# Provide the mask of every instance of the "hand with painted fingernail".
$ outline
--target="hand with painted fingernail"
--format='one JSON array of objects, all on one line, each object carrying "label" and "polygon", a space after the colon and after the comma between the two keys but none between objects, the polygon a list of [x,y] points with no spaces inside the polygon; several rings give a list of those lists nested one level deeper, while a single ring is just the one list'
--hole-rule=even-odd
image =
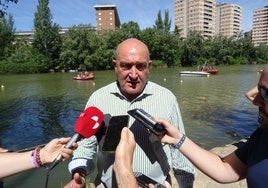
[{"label": "hand with painted fingernail", "polygon": [[63,156],[62,157],[63,161],[64,161],[71,157],[72,153],[73,153],[73,149],[75,149],[78,147],[77,143],[73,143],[72,148],[72,149],[69,149],[64,147],[66,143],[71,139],[69,138],[61,138],[59,139],[54,139],[48,143],[45,147],[40,150],[40,159],[43,165],[44,164],[45,164],[53,162],[54,160],[59,154]]}]

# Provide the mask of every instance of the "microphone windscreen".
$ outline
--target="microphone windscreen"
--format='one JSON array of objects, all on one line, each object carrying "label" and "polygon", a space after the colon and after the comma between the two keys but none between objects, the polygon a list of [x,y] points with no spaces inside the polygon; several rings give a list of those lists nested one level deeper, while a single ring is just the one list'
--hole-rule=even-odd
[{"label": "microphone windscreen", "polygon": [[91,107],[86,108],[79,116],[74,127],[74,131],[75,133],[79,133],[82,137],[87,138],[93,135],[101,128],[104,116],[103,112],[97,108],[93,106],[89,106]]}]

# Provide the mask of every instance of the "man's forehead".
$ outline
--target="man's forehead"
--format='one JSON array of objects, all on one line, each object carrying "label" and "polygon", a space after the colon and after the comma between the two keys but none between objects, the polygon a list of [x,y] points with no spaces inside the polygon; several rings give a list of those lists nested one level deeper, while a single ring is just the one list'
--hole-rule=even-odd
[{"label": "man's forehead", "polygon": [[137,49],[133,47],[134,48],[129,49],[127,56],[129,56],[127,58],[132,61],[136,61],[139,60],[140,57],[138,53],[137,54]]},{"label": "man's forehead", "polygon": [[130,55],[131,54],[137,53],[137,49],[133,47],[129,50]]},{"label": "man's forehead", "polygon": [[132,49],[126,53],[119,53],[117,57],[117,60],[121,62],[147,62],[149,60],[147,54],[143,53],[138,53],[138,51],[134,48]]}]

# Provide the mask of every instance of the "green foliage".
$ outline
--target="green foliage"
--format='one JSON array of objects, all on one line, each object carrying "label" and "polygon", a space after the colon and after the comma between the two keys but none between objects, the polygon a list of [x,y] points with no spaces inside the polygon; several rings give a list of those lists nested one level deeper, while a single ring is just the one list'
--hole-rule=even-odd
[{"label": "green foliage", "polygon": [[142,30],[140,35],[140,39],[146,43],[150,51],[150,53],[151,59],[160,60],[167,66],[169,67],[174,66],[174,62],[175,62],[179,63],[180,55],[181,57],[182,46],[181,44],[182,42],[178,35],[171,34],[160,29],[154,28],[148,28],[144,30]]},{"label": "green foliage", "polygon": [[13,27],[14,23],[13,18],[10,14],[7,19],[5,16],[1,19],[0,20],[0,60],[3,59],[4,59],[9,56],[12,51],[12,43],[14,39],[14,35],[13,34],[14,30]]},{"label": "green foliage", "polygon": [[23,47],[21,48],[20,48],[3,62],[1,63],[0,64],[0,73],[13,73],[11,74],[20,73],[37,73],[48,72],[48,59],[37,51],[37,50],[31,47]]},{"label": "green foliage", "polygon": [[129,34],[124,30],[117,30],[113,31],[112,30],[105,32],[102,36],[102,37],[106,44],[106,47],[109,49],[115,49],[117,45],[125,39],[129,38],[128,36]]},{"label": "green foliage", "polygon": [[9,2],[16,3],[19,1],[17,0],[4,0],[4,2],[3,2],[0,0],[0,19],[1,19],[6,15],[6,11],[8,8]]},{"label": "green foliage", "polygon": [[124,33],[126,33],[128,37],[135,38],[139,38],[140,34],[140,28],[137,22],[131,21],[130,22],[122,24],[121,29]]},{"label": "green foliage", "polygon": [[44,68],[44,66],[42,66],[39,64],[34,64],[28,63],[22,64],[18,64],[11,62],[7,63],[5,62],[1,62],[0,65],[0,74],[23,74],[38,73],[47,72],[47,69]]},{"label": "green foliage", "polygon": [[169,11],[167,10],[165,10],[165,16],[163,21],[160,9],[158,12],[157,19],[156,19],[154,28],[157,28],[155,29],[160,30],[164,32],[169,32],[171,27],[171,19],[169,19]]},{"label": "green foliage", "polygon": [[203,48],[203,43],[204,39],[201,33],[199,32],[193,31],[191,32],[190,32],[186,39],[183,41],[183,45],[182,62],[182,66],[193,66],[198,65],[198,61],[201,56],[202,58]]},{"label": "green foliage", "polygon": [[256,48],[256,56],[257,62],[268,63],[268,46],[266,45],[261,45],[257,47]]},{"label": "green foliage", "polygon": [[59,56],[61,49],[62,43],[62,39],[59,33],[60,29],[59,25],[55,24],[52,24],[52,16],[50,10],[48,6],[49,2],[49,0],[38,0],[37,11],[36,13],[35,11],[34,24],[35,30],[33,43],[33,47],[35,48],[41,53],[49,59],[49,66],[51,69],[56,68],[59,63]]},{"label": "green foliage", "polygon": [[100,70],[110,69],[111,68],[110,64],[114,55],[114,51],[108,48],[110,45],[113,49],[115,48],[109,39],[112,38],[115,40],[119,37],[114,37],[114,38],[110,36],[110,32],[107,33],[106,36],[102,35],[98,35],[95,31],[87,27],[74,27],[66,33],[62,48],[62,53],[60,54],[61,66],[65,69],[71,69]]},{"label": "green foliage", "polygon": [[152,67],[154,67],[155,68],[164,66],[164,62],[161,60],[153,60],[152,63]]},{"label": "green foliage", "polygon": [[161,11],[159,10],[157,15],[157,19],[156,19],[154,28],[158,29],[159,30],[164,30],[164,24],[162,18]]}]

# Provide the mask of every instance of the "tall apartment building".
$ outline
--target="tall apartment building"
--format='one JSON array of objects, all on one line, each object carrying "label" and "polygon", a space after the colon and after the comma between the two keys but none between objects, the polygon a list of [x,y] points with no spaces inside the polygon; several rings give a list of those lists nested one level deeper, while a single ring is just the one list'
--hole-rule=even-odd
[{"label": "tall apartment building", "polygon": [[193,30],[202,32],[204,37],[209,37],[213,36],[217,34],[221,34],[227,36],[232,36],[238,32],[240,32],[242,27],[242,9],[239,5],[226,4],[222,4],[216,5],[216,0],[174,0],[174,10],[175,24],[178,28],[182,30],[181,33],[182,37],[186,37],[192,29]]},{"label": "tall apartment building", "polygon": [[114,30],[118,28],[120,28],[120,21],[116,6],[114,5],[110,5],[106,4],[104,5],[95,5],[94,7],[96,11],[96,21],[97,25],[96,26],[97,30],[105,30],[110,29]]},{"label": "tall apartment building", "polygon": [[199,31],[202,32],[204,37],[214,36],[215,32],[216,8],[216,0],[174,0],[174,15],[175,21],[174,19],[175,24],[181,31],[181,33],[182,37],[186,37],[189,33],[191,30],[195,31]]},{"label": "tall apartment building", "polygon": [[259,46],[261,44],[268,45],[268,6],[263,7],[265,8],[258,9],[254,11],[253,16],[253,20],[252,37],[252,41],[255,46]]},{"label": "tall apartment building", "polygon": [[216,5],[217,10],[216,23],[216,34],[220,34],[224,36],[230,37],[240,33],[242,30],[242,7],[234,4],[230,4],[225,3],[221,4]]}]

